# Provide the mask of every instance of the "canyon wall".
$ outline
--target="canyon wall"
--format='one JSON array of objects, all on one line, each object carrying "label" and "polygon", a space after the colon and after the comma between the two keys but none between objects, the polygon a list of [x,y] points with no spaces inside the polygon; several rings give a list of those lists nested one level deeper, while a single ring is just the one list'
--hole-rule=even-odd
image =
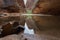
[{"label": "canyon wall", "polygon": [[[25,13],[27,11],[25,9],[24,1],[23,0],[0,0],[0,5],[2,5],[2,6],[0,6],[0,15],[1,17],[0,17],[0,22],[1,24],[4,24],[4,22],[9,22],[9,21],[17,21],[18,20],[20,22],[20,24],[23,24],[24,25],[25,21],[24,21],[25,19],[24,19],[24,16],[15,16],[15,17],[12,16],[12,17],[8,16],[6,14],[4,16],[1,16],[1,15],[3,15],[4,13],[7,13],[12,15],[12,12],[14,14],[14,13],[19,14],[20,13],[21,14],[21,13]],[[7,16],[7,17],[4,17],[4,16]],[[2,4],[3,4],[3,5]]]},{"label": "canyon wall", "polygon": [[[38,30],[39,28],[39,31],[44,31],[53,30],[59,30],[60,28],[60,0],[39,0],[35,6],[35,7],[32,12],[34,14],[40,14],[51,15],[53,16],[33,16],[33,20],[34,20],[37,27]],[[52,31],[48,31],[50,32]]]}]

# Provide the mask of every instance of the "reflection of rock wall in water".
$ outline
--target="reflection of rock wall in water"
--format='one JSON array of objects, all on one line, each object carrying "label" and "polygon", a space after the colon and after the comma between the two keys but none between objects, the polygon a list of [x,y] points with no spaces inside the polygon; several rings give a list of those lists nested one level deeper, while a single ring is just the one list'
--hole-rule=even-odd
[{"label": "reflection of rock wall in water", "polygon": [[55,29],[53,28],[58,29],[60,28],[60,17],[52,16],[43,16],[41,17],[33,17],[33,19],[34,19],[36,23],[39,28],[39,29],[43,30],[46,29],[44,30],[51,29]]},{"label": "reflection of rock wall in water", "polygon": [[[1,15],[3,13],[9,13],[7,14],[12,13],[18,13],[16,14],[21,13],[19,14],[24,13],[25,13],[26,9],[25,11],[25,6],[23,0],[4,0],[0,1],[0,2],[5,4],[2,5],[4,6],[0,6],[0,11]],[[19,21],[21,25],[24,25],[25,21],[23,20],[25,20],[23,16],[20,16],[16,17],[18,16],[12,17],[8,16],[10,17],[6,17],[0,18],[0,24],[3,24],[10,21]]]},{"label": "reflection of rock wall in water", "polygon": [[12,23],[12,21],[16,21],[20,23],[20,25],[24,25],[25,23],[25,17],[21,16],[23,17],[15,16],[17,17],[8,17],[0,18],[0,25],[7,23],[11,21]]},{"label": "reflection of rock wall in water", "polygon": [[[60,13],[60,3],[59,5],[60,1],[60,0],[39,0],[36,5],[34,9],[33,10],[33,14],[41,14],[39,13],[44,14],[59,15]],[[46,29],[46,31],[49,30],[55,30],[53,29],[58,30],[60,29],[60,16],[34,16],[33,19],[34,20],[36,25],[38,26],[36,27],[40,30],[38,31],[43,30],[45,31]],[[50,32],[52,31],[48,31]]]}]

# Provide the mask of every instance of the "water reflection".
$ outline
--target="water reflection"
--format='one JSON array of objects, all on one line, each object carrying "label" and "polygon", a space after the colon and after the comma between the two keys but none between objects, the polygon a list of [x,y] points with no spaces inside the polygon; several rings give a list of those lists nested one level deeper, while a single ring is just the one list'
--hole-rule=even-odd
[{"label": "water reflection", "polygon": [[25,24],[24,28],[25,27],[24,33],[30,34],[34,34],[34,30],[33,29],[29,29],[26,23]]}]

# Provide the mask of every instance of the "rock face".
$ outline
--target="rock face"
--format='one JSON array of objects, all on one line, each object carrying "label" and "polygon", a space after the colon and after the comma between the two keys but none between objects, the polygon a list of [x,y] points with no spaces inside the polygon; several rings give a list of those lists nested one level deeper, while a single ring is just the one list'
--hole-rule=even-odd
[{"label": "rock face", "polygon": [[2,28],[0,30],[2,29],[2,31],[0,31],[1,32],[0,37],[4,37],[8,35],[14,34],[18,34],[24,32],[24,27],[23,26],[19,26],[19,22],[13,22],[12,24],[10,23],[3,25],[2,24]]},{"label": "rock face", "polygon": [[3,6],[4,3],[3,0],[0,0],[0,7]]},{"label": "rock face", "polygon": [[33,13],[38,13],[41,14],[39,13],[44,14],[56,15],[60,15],[60,0],[56,1],[58,0],[39,0],[36,5],[34,9],[33,8]]},{"label": "rock face", "polygon": [[[7,35],[14,34],[19,31],[19,32],[22,31],[21,29],[16,26],[17,27],[17,29],[15,29],[13,28],[12,24],[8,23],[12,21],[12,22],[15,21],[19,23],[19,25],[22,25],[24,27],[24,24],[25,24],[25,19],[24,16],[20,16],[21,13],[24,13],[25,12],[25,6],[23,0],[0,0],[1,6],[0,6],[0,15],[3,15],[3,16],[0,16],[0,26],[2,26],[2,29],[3,29],[2,33],[0,34],[0,37],[3,37]],[[6,13],[8,14],[11,15],[11,14],[14,14],[14,13],[19,14],[19,16],[7,16],[7,17],[3,17],[7,15],[3,15],[4,13]],[[19,13],[20,13],[20,14]],[[16,24],[15,25],[16,25]],[[13,29],[14,29],[14,30]],[[24,30],[23,31],[24,31]]]},{"label": "rock face", "polygon": [[[6,10],[10,13],[13,12],[13,13],[17,12],[25,11],[22,9],[25,9],[25,6],[23,0],[4,0],[0,1],[0,3],[1,7],[0,5],[1,9],[3,10],[1,11]],[[21,10],[22,11],[20,11],[20,10]]]},{"label": "rock face", "polygon": [[[11,14],[12,12],[13,14],[16,13],[18,14],[19,12],[20,14],[25,12],[26,10],[25,11],[25,6],[23,0],[0,0],[0,5],[3,5],[1,6],[0,7],[0,13],[3,15],[5,13],[8,13],[9,16],[9,12]],[[1,22],[0,20],[0,24],[5,24],[3,23],[7,21],[8,22],[12,20],[13,22],[14,20],[17,21],[17,19],[20,23],[20,24],[24,25],[25,21],[24,22],[24,17],[22,16],[16,16],[12,17],[8,16],[10,17],[4,17],[0,18]],[[6,15],[5,14],[5,16],[6,16]],[[21,19],[20,20],[20,18],[21,18]],[[3,13],[3,14],[2,14],[2,13]]]},{"label": "rock face", "polygon": [[[46,32],[47,31],[48,33],[51,33],[52,32],[52,30],[55,30],[55,32],[57,32],[56,30],[59,30],[60,29],[60,21],[59,20],[60,20],[60,16],[54,16],[54,15],[60,15],[60,4],[59,4],[60,0],[57,1],[57,0],[39,0],[36,5],[35,8],[33,9],[33,14],[48,14],[48,15],[52,15],[52,16],[33,16],[33,19],[35,21],[35,23],[38,29],[39,29],[39,31],[43,31]],[[48,30],[51,30],[51,31],[48,31]],[[55,33],[52,33],[52,34],[55,34]],[[60,37],[60,34],[58,33]],[[58,32],[60,32],[58,31]]]}]

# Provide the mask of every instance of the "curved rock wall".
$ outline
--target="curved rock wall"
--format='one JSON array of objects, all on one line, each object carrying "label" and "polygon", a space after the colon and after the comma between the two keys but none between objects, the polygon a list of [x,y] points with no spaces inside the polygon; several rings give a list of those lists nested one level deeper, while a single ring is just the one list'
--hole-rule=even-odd
[{"label": "curved rock wall", "polygon": [[[59,30],[60,28],[60,15],[59,17],[60,13],[60,0],[39,0],[36,5],[32,12],[34,13],[32,14],[44,14],[53,15],[51,16],[33,16],[33,21],[34,19],[36,26],[37,24],[37,29],[38,27],[39,31],[44,30],[45,31],[50,30]],[[52,31],[48,31],[50,32]]]},{"label": "curved rock wall", "polygon": [[39,0],[36,5],[34,9],[33,8],[33,13],[38,13],[41,14],[39,13],[44,14],[56,15],[60,15],[60,0]]}]

